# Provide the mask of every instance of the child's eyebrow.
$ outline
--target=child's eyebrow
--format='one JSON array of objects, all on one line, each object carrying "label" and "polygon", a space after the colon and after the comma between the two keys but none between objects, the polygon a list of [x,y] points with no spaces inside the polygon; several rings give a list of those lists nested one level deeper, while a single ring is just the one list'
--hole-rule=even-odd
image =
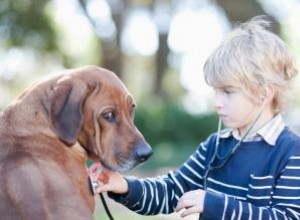
[{"label": "child's eyebrow", "polygon": [[225,90],[229,90],[227,89],[232,90],[236,90],[240,89],[240,88],[236,86],[232,86],[228,85],[229,86],[224,86],[216,87],[214,88]]},{"label": "child's eyebrow", "polygon": [[232,86],[226,86],[223,88],[227,89],[236,90],[240,88],[233,86]]}]

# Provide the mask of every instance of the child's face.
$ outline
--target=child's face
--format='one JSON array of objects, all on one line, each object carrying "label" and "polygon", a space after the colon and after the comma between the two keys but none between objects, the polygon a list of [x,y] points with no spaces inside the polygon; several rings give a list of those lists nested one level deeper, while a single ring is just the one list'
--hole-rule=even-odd
[{"label": "child's face", "polygon": [[240,133],[243,133],[248,126],[248,125],[252,123],[257,115],[260,109],[261,105],[257,103],[243,92],[242,88],[238,88],[229,86],[227,87],[222,87],[214,88],[215,92],[215,104],[217,112],[224,125],[229,128],[238,129]]}]

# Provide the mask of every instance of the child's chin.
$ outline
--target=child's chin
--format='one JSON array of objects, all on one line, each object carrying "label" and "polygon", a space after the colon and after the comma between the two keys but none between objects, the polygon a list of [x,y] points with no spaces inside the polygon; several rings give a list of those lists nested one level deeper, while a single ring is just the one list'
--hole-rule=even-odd
[{"label": "child's chin", "polygon": [[225,121],[226,122],[223,122],[224,127],[231,129],[235,129],[238,127],[234,125],[235,124],[229,123]]}]

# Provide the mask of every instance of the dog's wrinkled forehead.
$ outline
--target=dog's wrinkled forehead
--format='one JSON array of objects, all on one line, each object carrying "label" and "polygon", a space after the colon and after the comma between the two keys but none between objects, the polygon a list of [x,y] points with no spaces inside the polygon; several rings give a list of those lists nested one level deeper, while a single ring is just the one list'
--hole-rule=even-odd
[{"label": "dog's wrinkled forehead", "polygon": [[109,89],[124,93],[125,94],[129,93],[126,87],[123,83],[117,76],[116,74],[108,70],[101,68],[97,68],[91,67],[88,71],[86,67],[85,71],[80,71],[74,74],[78,75],[78,76],[83,80],[87,82],[87,84],[99,83],[101,87],[106,87]]},{"label": "dog's wrinkled forehead", "polygon": [[78,74],[81,79],[85,81],[87,82],[85,83],[92,85],[96,83],[99,87],[100,93],[104,94],[107,93],[112,94],[116,98],[112,99],[112,100],[116,101],[117,100],[124,102],[125,101],[128,106],[134,106],[136,105],[133,97],[130,93],[127,88],[123,83],[118,77],[116,74],[106,69],[100,68],[91,67],[88,71],[80,71],[76,73],[76,75]]}]

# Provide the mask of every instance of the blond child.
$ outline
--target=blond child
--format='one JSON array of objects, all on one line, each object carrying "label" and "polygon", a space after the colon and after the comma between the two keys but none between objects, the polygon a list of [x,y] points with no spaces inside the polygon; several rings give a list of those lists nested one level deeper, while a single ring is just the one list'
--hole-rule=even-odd
[{"label": "blond child", "polygon": [[277,36],[266,29],[270,22],[262,17],[257,17],[239,26],[230,33],[208,59],[204,67],[205,80],[215,91],[215,106],[221,121],[227,128],[222,130],[220,122],[218,132],[209,136],[206,141],[200,144],[194,154],[190,156],[186,162],[175,171],[170,171],[166,176],[144,179],[139,179],[135,177],[124,177],[114,172],[109,173],[109,181],[98,188],[98,192],[108,191],[110,197],[134,211],[143,215],[152,215],[163,213],[181,212],[182,217],[197,213],[203,219],[300,219],[300,139],[284,124],[281,113],[287,106],[289,87],[289,82],[297,73],[292,56],[286,44]]}]

